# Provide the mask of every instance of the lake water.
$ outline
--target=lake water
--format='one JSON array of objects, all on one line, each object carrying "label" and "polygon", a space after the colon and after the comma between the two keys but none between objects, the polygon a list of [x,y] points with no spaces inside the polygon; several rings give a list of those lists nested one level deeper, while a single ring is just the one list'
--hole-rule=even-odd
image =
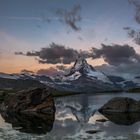
[{"label": "lake water", "polygon": [[[86,94],[71,96],[56,98],[55,100],[56,110],[54,123],[50,122],[49,122],[46,127],[44,122],[44,125],[39,119],[39,121],[35,119],[34,118],[33,123],[30,123],[31,119],[27,121],[26,117],[16,119],[17,116],[10,118],[10,120],[11,121],[7,121],[9,118],[4,119],[1,115],[0,118],[0,140],[140,140],[140,123],[139,121],[134,123],[130,125],[121,124],[113,123],[115,122],[109,120],[102,115],[96,110],[100,108],[100,107],[110,99],[114,97],[129,97],[133,98],[137,100],[140,100],[140,94],[138,93],[110,93],[108,94]],[[86,132],[90,130],[99,130],[99,132],[92,134]],[[99,122],[100,119],[105,119],[108,121],[103,122]],[[41,126],[36,125],[41,122]],[[10,123],[6,123],[8,122],[12,122]],[[25,123],[23,126],[23,122]],[[21,121],[22,123],[19,122]],[[37,127],[39,128],[34,128]]]}]

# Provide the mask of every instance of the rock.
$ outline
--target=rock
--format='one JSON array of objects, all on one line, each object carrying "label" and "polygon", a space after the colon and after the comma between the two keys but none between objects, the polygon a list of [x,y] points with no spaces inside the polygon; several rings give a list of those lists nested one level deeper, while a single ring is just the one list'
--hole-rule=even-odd
[{"label": "rock", "polygon": [[106,119],[100,119],[96,120],[96,122],[105,122],[109,120]]},{"label": "rock", "polygon": [[17,94],[11,95],[5,100],[4,101],[1,106],[1,111],[14,112],[22,113],[26,114],[30,113],[30,114],[35,112],[38,113],[50,114],[54,114],[55,110],[55,107],[53,98],[51,94],[51,89],[49,88],[33,88],[35,89],[21,91],[16,93]]},{"label": "rock", "polygon": [[140,121],[140,113],[116,113],[106,112],[102,112],[102,114],[112,122],[119,125],[131,125],[139,121]]},{"label": "rock", "polygon": [[114,98],[109,101],[99,109],[99,112],[102,113],[135,113],[133,112],[138,113],[140,112],[140,101],[137,101],[131,98],[125,97],[116,97]]},{"label": "rock", "polygon": [[99,132],[103,132],[100,130],[89,130],[85,132],[89,134],[94,134]]},{"label": "rock", "polygon": [[40,134],[46,134],[46,133],[51,131],[53,127],[54,119],[55,114],[54,113],[50,115],[51,114],[43,114],[39,113],[29,114],[11,113],[2,112],[1,115],[4,118],[5,122],[13,124],[12,125],[13,129],[15,129],[21,132],[27,133]]}]

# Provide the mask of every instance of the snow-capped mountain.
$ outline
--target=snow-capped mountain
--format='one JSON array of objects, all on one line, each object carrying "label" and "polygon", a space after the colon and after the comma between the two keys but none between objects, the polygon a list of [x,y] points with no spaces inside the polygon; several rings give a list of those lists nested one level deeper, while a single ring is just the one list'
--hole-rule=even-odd
[{"label": "snow-capped mountain", "polygon": [[35,79],[35,76],[27,73],[16,74],[12,74],[0,73],[0,78],[11,79]]},{"label": "snow-capped mountain", "polygon": [[51,77],[47,75],[41,75],[25,73],[15,74],[10,74],[0,73],[0,88],[16,88],[20,87],[20,86],[24,88],[26,84],[26,87],[41,85],[46,86],[50,86],[56,89],[58,89],[62,91],[71,91],[89,93],[102,92],[118,90],[128,89],[138,87],[140,87],[140,76],[134,77],[133,79],[129,79],[129,80],[122,77],[110,75],[107,75],[93,68],[93,66],[92,66],[87,63],[86,59],[82,58],[78,58],[75,62],[74,64],[68,72],[62,75],[60,75],[56,77]]},{"label": "snow-capped mountain", "polygon": [[0,78],[13,79],[19,79],[21,77],[19,75],[15,74],[10,74],[0,73]]},{"label": "snow-capped mountain", "polygon": [[24,89],[34,87],[43,87],[47,85],[51,86],[53,83],[53,81],[49,76],[37,75],[26,73],[14,74],[10,74],[0,73],[0,89],[3,88],[1,89],[5,88],[3,89],[8,88],[20,90],[18,89]]},{"label": "snow-capped mountain", "polygon": [[112,83],[106,75],[99,71],[95,70],[92,66],[87,63],[86,59],[82,58],[78,58],[75,62],[73,66],[70,70],[70,72],[63,77],[63,81],[67,81],[71,80],[69,81],[75,80],[81,77],[82,76],[95,80],[100,80],[107,83]]},{"label": "snow-capped mountain", "polygon": [[19,80],[19,79],[26,80],[30,79],[35,80],[42,82],[53,82],[53,79],[50,77],[46,75],[38,75],[26,73],[14,74],[12,74],[0,73],[0,78],[8,79],[12,79]]}]

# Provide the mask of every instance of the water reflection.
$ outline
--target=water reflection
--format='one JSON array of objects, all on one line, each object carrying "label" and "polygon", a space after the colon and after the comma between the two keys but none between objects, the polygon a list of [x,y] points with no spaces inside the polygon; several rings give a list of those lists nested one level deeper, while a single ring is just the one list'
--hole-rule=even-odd
[{"label": "water reflection", "polygon": [[88,107],[90,106],[88,98],[86,95],[83,95],[82,98],[81,97],[78,103],[77,101],[78,106],[80,106],[80,108],[77,108],[76,104],[73,103],[73,107],[72,105],[66,105],[65,108],[69,108],[74,116],[75,116],[76,120],[82,124],[80,125],[83,125],[87,123],[88,123],[89,120],[91,116],[93,116],[97,110],[97,109],[93,107]]},{"label": "water reflection", "polygon": [[107,113],[103,112],[105,113],[102,112],[102,114],[112,122],[119,125],[131,125],[139,121],[140,121],[140,113]]},{"label": "water reflection", "polygon": [[[126,140],[136,137],[140,137],[140,122],[138,122],[140,117],[138,114],[132,115],[128,114],[122,115],[116,117],[116,114],[112,114],[112,116],[103,114],[103,115],[96,111],[100,107],[109,100],[114,97],[118,97],[123,96],[132,97],[136,99],[140,99],[139,94],[131,94],[113,93],[115,94],[93,95],[86,95],[88,94],[77,96],[72,96],[56,98],[55,101],[56,110],[55,115],[55,122],[54,117],[46,116],[34,116],[34,118],[25,115],[25,116],[15,114],[12,116],[8,114],[2,114],[2,115],[6,122],[11,123],[14,129],[19,129],[20,133],[14,136],[20,140],[24,137],[27,139],[26,136],[27,134],[30,138],[28,139],[33,139],[37,140],[37,139],[48,140],[82,140],[80,139],[90,140],[97,139],[102,140],[106,139],[115,140],[117,139]],[[0,136],[4,139],[9,139],[13,138],[13,135],[7,136],[9,129],[6,128],[4,131],[0,128]],[[88,131],[95,131],[100,131],[99,133],[91,134],[85,133]],[[102,122],[98,122],[99,119],[106,119],[109,121]],[[46,134],[44,135],[38,135],[34,136],[33,133],[40,134]],[[129,123],[129,125],[125,124]],[[23,133],[20,132],[27,132]],[[124,125],[119,125],[122,124]]]},{"label": "water reflection", "polygon": [[53,127],[54,118],[54,114],[50,115],[49,113],[49,115],[38,113],[40,114],[36,113],[35,113],[31,115],[32,114],[23,114],[15,113],[17,114],[9,113],[1,113],[1,116],[4,118],[5,122],[12,124],[13,129],[17,129],[21,132],[29,133],[42,134],[46,134],[46,133],[51,131]]}]

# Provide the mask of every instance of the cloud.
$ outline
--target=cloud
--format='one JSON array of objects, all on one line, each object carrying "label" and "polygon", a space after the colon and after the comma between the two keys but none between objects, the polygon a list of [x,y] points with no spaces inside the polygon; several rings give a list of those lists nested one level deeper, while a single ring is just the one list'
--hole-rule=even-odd
[{"label": "cloud", "polygon": [[128,45],[116,45],[118,44],[108,45],[102,44],[102,48],[101,49],[93,48],[92,47],[93,55],[93,59],[99,58],[103,58],[105,62],[106,62],[111,65],[117,66],[123,64],[128,64],[139,63],[140,61],[140,55],[136,53],[136,52],[133,47],[131,47]]},{"label": "cloud", "polygon": [[115,66],[104,64],[100,66],[96,66],[95,68],[99,70],[108,75],[112,75],[121,76],[127,79],[134,78],[132,77],[139,76],[140,74],[139,72],[140,68],[140,63],[134,63],[130,64],[124,64],[117,66]]},{"label": "cloud", "polygon": [[71,48],[66,48],[66,47],[62,45],[58,45],[54,43],[50,44],[50,47],[46,48],[42,48],[39,55],[40,61],[40,62],[44,63],[43,62],[55,64],[58,63],[69,64],[74,61],[75,61],[76,58],[78,53],[77,51]]},{"label": "cloud", "polygon": [[15,52],[15,55],[26,55],[22,52]]},{"label": "cloud", "polygon": [[140,1],[138,0],[127,0],[131,3],[129,4],[133,4],[135,8],[135,12],[136,10],[135,15],[135,20],[139,25],[140,23]]},{"label": "cloud", "polygon": [[56,65],[56,68],[59,70],[63,70],[63,72],[66,68],[67,70],[67,67],[63,65]]},{"label": "cloud", "polygon": [[34,72],[29,70],[23,69],[22,71],[21,69],[21,73],[25,73],[34,74]]},{"label": "cloud", "polygon": [[134,42],[138,45],[140,45],[140,30],[135,30],[130,27],[124,27],[124,30],[126,30],[128,35],[128,37],[132,38]]},{"label": "cloud", "polygon": [[40,52],[35,51],[29,52],[29,50],[26,54],[26,56],[39,56],[40,54]]},{"label": "cloud", "polygon": [[60,17],[60,21],[64,22],[65,23],[74,30],[76,31],[80,31],[81,29],[77,24],[78,21],[79,23],[82,19],[81,16],[79,12],[81,11],[81,6],[79,5],[74,5],[74,7],[69,11],[65,9],[57,9],[56,14]]},{"label": "cloud", "polygon": [[[124,30],[126,30],[128,35],[128,37],[132,38],[134,42],[138,45],[140,45],[140,30],[138,29],[134,29],[130,27],[124,27]],[[130,4],[132,4],[135,8],[135,14],[134,19],[139,25],[140,23],[140,1],[138,0],[128,0]]]},{"label": "cloud", "polygon": [[13,19],[14,20],[35,20],[40,21],[44,20],[40,17],[29,17],[15,16],[0,16],[0,18],[12,19],[11,20]]},{"label": "cloud", "polygon": [[[31,56],[29,57],[33,56],[36,57],[36,61],[37,59],[39,63],[46,64],[44,63],[53,64],[61,63],[65,64],[69,64],[74,61],[75,61],[78,56],[82,54],[82,50],[81,52],[78,52],[78,51],[71,48],[68,48],[63,45],[59,45],[54,43],[52,43],[48,46],[50,47],[43,48],[39,51],[31,51],[31,52],[29,51],[25,54],[21,52],[15,52],[15,55],[22,55]],[[85,51],[83,51],[83,55],[87,55]]]},{"label": "cloud", "polygon": [[56,68],[52,67],[51,67],[47,69],[41,69],[36,72],[38,75],[42,75],[55,76],[59,74],[59,72]]}]

